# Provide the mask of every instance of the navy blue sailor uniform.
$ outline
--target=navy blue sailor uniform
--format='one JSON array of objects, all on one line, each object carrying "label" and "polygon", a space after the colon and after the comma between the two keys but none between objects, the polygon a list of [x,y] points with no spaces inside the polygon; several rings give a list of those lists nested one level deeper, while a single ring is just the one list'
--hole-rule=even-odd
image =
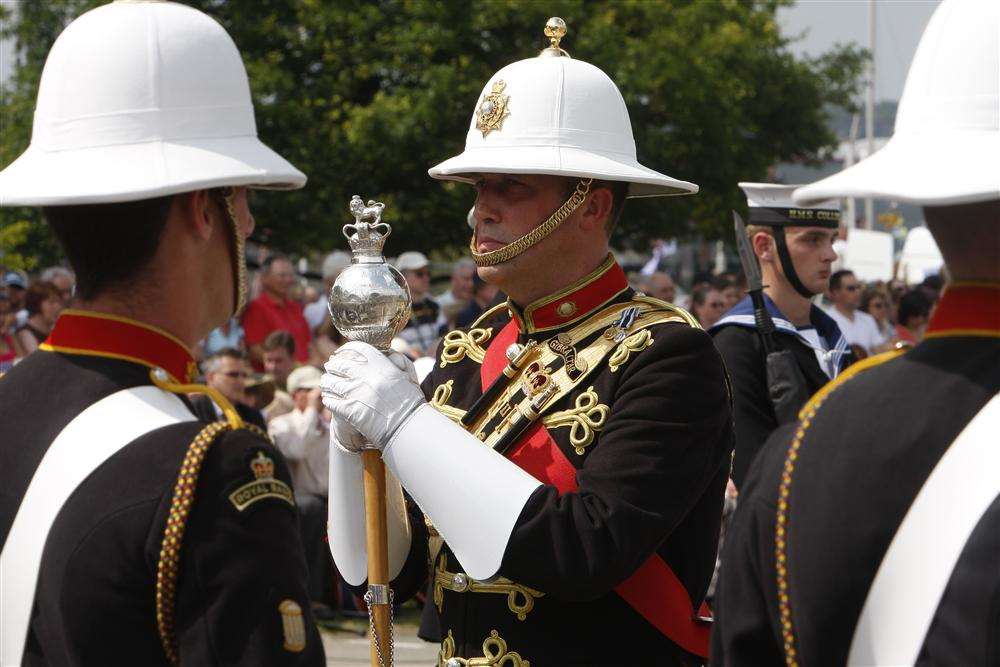
[{"label": "navy blue sailor uniform", "polygon": [[[514,528],[496,578],[489,581],[472,581],[445,543],[432,563],[428,599],[439,617],[441,645],[438,664],[450,667],[476,659],[516,665],[700,665],[707,650],[708,624],[698,617],[708,612],[701,604],[712,576],[732,444],[730,401],[723,364],[710,339],[682,309],[635,293],[611,256],[594,272],[560,292],[523,307],[508,302],[490,310],[469,328],[448,332],[438,349],[437,364],[422,385],[428,398],[437,409],[545,483],[529,499]],[[565,373],[572,385],[532,423],[525,423],[521,409],[552,389],[555,373]]]},{"label": "navy blue sailor uniform", "polygon": [[[746,296],[721,318],[709,331],[724,360],[733,385],[736,441],[732,476],[737,488],[741,487],[751,463],[770,434],[781,425],[769,397],[763,345],[756,329],[753,306],[750,297]],[[774,343],[777,349],[791,351],[806,383],[806,396],[811,396],[836,376],[852,359],[847,343],[835,321],[815,305],[810,306],[810,327],[796,327],[780,311],[774,302],[764,293],[765,306],[775,325]]]},{"label": "navy blue sailor uniform", "polygon": [[[775,432],[752,465],[724,548],[712,640],[712,665],[845,665],[851,652],[875,644],[897,615],[884,609],[871,626],[874,633],[855,647],[856,632],[878,581],[887,574],[892,549],[930,483],[978,417],[996,403],[1000,384],[1000,285],[957,284],[946,287],[921,343],[910,350],[889,352],[856,363],[809,402],[798,425],[788,425]],[[972,484],[990,481],[981,511],[951,513],[935,495],[931,532],[908,550],[919,566],[910,572],[909,586],[902,580],[886,590],[888,597],[911,607],[926,605],[927,630],[908,626],[911,656],[891,664],[944,665],[1000,665],[1000,504],[998,468],[991,464],[983,475],[965,475],[949,484],[960,500],[972,495]],[[932,596],[910,596],[909,591],[923,591],[946,524],[968,520],[969,536],[954,544],[956,559],[940,580],[944,588]],[[996,451],[995,429],[983,438],[984,451]],[[887,664],[885,660],[863,660],[854,664]],[[986,465],[981,458],[971,461],[977,469]]]},{"label": "navy blue sailor uniform", "polygon": [[[138,665],[194,664],[325,665],[322,644],[312,618],[306,587],[306,567],[286,462],[262,432],[199,421],[191,414],[190,419],[146,431],[103,461],[78,485],[55,516],[41,555],[33,606],[28,623],[22,665]],[[65,310],[45,344],[0,379],[0,438],[6,449],[0,500],[0,545],[14,543],[21,504],[53,441],[85,411],[116,393],[131,389],[187,391],[196,367],[188,349],[170,334],[138,322],[91,312]],[[92,434],[99,441],[104,428]]]}]

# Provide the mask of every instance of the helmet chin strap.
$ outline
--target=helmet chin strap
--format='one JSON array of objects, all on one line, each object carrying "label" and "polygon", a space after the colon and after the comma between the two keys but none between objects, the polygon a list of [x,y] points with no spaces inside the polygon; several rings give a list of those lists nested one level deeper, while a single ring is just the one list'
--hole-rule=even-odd
[{"label": "helmet chin strap", "polygon": [[544,239],[554,231],[581,205],[589,193],[593,178],[581,178],[574,192],[548,219],[532,230],[514,241],[500,248],[483,253],[477,252],[477,233],[474,228],[470,248],[471,254],[477,266],[482,267],[497,265],[508,261],[520,255]]},{"label": "helmet chin strap", "polygon": [[778,254],[785,276],[794,289],[802,296],[807,299],[810,299],[817,294],[807,289],[798,276],[796,271],[786,243],[785,230],[783,226],[775,225],[772,228]]},{"label": "helmet chin strap", "polygon": [[230,237],[230,257],[234,291],[233,296],[234,309],[231,316],[234,317],[239,315],[247,303],[248,284],[247,271],[245,259],[245,242],[239,231],[234,203],[235,191],[233,187],[224,187],[216,190],[231,232]]}]

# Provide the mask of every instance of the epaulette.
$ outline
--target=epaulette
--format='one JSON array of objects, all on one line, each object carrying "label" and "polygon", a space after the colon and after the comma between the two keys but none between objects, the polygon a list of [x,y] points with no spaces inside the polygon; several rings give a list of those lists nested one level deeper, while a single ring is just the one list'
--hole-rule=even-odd
[{"label": "epaulette", "polygon": [[175,484],[159,556],[156,581],[156,606],[157,626],[164,652],[173,665],[179,662],[174,622],[177,582],[183,537],[192,506],[201,468],[210,447],[224,432],[242,429],[249,430],[270,439],[262,430],[255,426],[244,422],[230,402],[217,390],[206,385],[171,383],[165,373],[154,370],[149,375],[156,386],[171,393],[186,395],[199,393],[208,395],[220,408],[226,420],[211,423],[203,427],[188,446]]},{"label": "epaulette", "polygon": [[787,665],[791,667],[798,665],[795,649],[795,638],[792,614],[790,606],[789,583],[787,576],[789,556],[787,550],[786,535],[789,519],[790,497],[794,472],[804,438],[820,408],[831,395],[851,379],[868,370],[898,357],[906,351],[899,349],[869,357],[850,366],[813,395],[799,413],[799,423],[785,456],[778,493],[775,529],[775,550],[779,612]]}]

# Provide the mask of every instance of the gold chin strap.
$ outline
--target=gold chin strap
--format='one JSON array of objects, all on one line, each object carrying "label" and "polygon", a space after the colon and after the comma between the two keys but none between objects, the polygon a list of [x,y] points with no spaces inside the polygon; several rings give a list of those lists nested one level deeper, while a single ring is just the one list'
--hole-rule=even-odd
[{"label": "gold chin strap", "polygon": [[483,253],[477,252],[477,235],[474,231],[470,246],[470,251],[477,266],[481,267],[498,265],[513,259],[541,241],[558,228],[583,202],[589,193],[593,178],[584,178],[579,181],[574,192],[547,220],[531,231],[507,245],[497,249]]},{"label": "gold chin strap", "polygon": [[233,317],[238,316],[246,305],[248,290],[248,280],[245,259],[245,241],[239,232],[234,203],[235,190],[231,186],[217,189],[220,196],[221,202],[230,226],[232,237],[232,255],[231,259],[234,288],[234,305]]}]

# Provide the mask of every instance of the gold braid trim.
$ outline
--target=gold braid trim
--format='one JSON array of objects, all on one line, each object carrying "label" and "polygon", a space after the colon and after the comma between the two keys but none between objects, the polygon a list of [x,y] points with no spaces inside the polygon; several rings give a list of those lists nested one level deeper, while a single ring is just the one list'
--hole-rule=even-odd
[{"label": "gold braid trim", "polygon": [[201,467],[208,449],[220,434],[233,428],[227,422],[214,422],[204,427],[188,447],[175,485],[159,557],[156,582],[156,612],[158,632],[168,661],[176,665],[179,661],[175,636],[174,615],[176,599],[176,589],[181,551],[185,529],[192,505]]},{"label": "gold braid trim", "polygon": [[893,350],[860,361],[851,366],[817,392],[805,405],[799,413],[800,422],[788,450],[784,464],[779,488],[775,527],[775,563],[779,612],[786,666],[795,667],[799,666],[789,592],[787,538],[792,477],[805,435],[820,408],[828,397],[843,384],[863,371],[891,360],[904,352],[900,350]]},{"label": "gold braid trim", "polygon": [[544,239],[563,223],[583,202],[589,193],[593,178],[581,178],[574,192],[548,219],[532,230],[514,241],[498,249],[482,253],[477,252],[477,236],[474,231],[470,245],[470,251],[477,266],[481,267],[492,266],[506,262],[521,254]]},{"label": "gold braid trim", "polygon": [[439,667],[448,667],[455,662],[462,667],[530,667],[530,662],[522,658],[517,652],[509,651],[505,640],[499,635],[497,630],[492,629],[489,636],[484,640],[482,647],[484,657],[470,658],[469,659],[454,656],[456,650],[455,641],[451,630],[449,629],[448,634],[442,642],[442,647],[439,652],[438,661]]}]

